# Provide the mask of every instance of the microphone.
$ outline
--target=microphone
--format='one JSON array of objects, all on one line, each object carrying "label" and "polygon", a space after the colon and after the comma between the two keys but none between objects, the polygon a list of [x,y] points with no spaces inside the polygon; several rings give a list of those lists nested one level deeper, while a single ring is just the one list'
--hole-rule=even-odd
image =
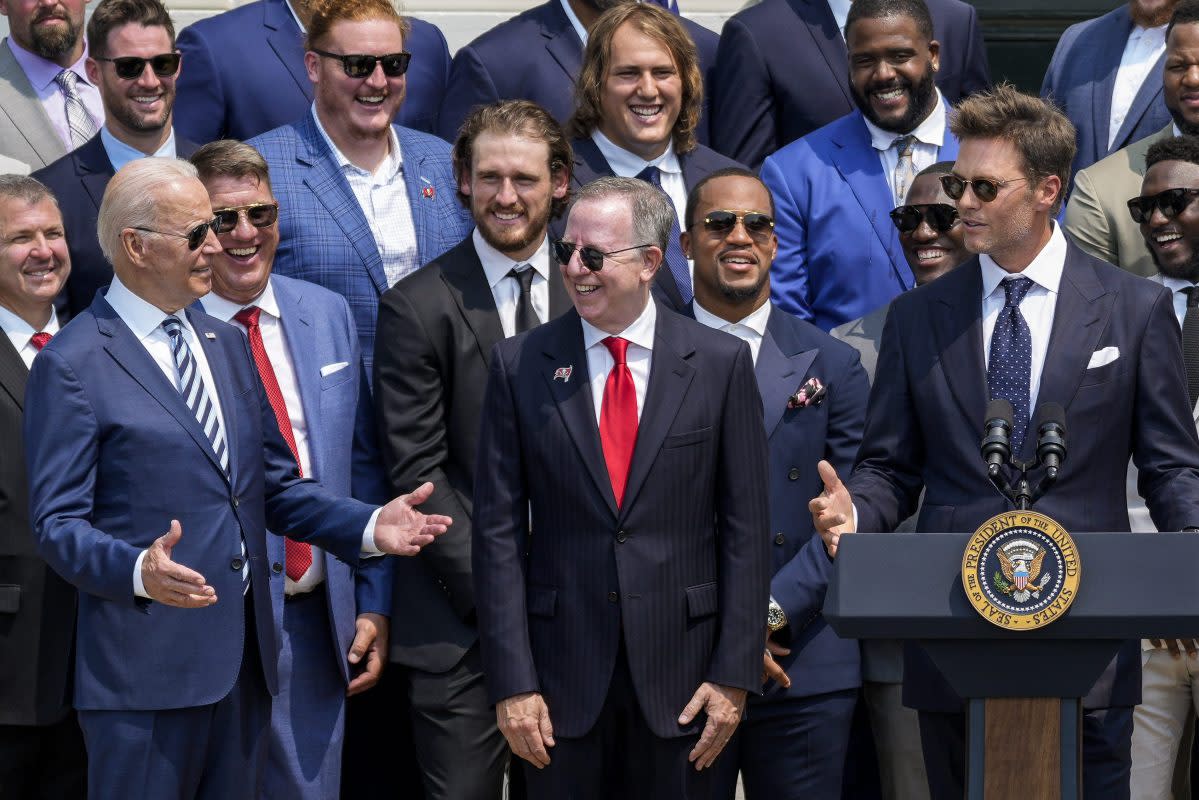
[{"label": "microphone", "polygon": [[1065,459],[1067,450],[1066,441],[1065,412],[1060,404],[1050,402],[1042,404],[1038,409],[1036,416],[1036,424],[1038,432],[1037,455],[1039,462],[1047,468],[1046,478],[1051,481],[1056,480],[1060,466]]},{"label": "microphone", "polygon": [[1010,436],[1013,424],[1014,409],[1011,403],[1006,399],[998,398],[990,401],[987,407],[984,428],[984,437],[980,446],[982,456],[986,462],[989,477],[993,480],[999,476],[1002,466],[1008,462],[1011,454]]}]

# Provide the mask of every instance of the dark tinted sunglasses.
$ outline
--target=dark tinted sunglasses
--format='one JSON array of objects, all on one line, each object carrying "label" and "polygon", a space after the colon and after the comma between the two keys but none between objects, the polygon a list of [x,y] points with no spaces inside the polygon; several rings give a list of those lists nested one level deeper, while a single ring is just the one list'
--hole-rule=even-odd
[{"label": "dark tinted sunglasses", "polygon": [[575,251],[579,252],[580,260],[584,267],[593,272],[602,270],[604,257],[609,256],[653,245],[649,244],[638,245],[611,251],[605,252],[589,246],[580,246],[574,243],[560,240],[552,240],[551,245],[555,258],[560,265],[567,265]]},{"label": "dark tinted sunglasses", "polygon": [[739,213],[729,210],[715,210],[708,213],[699,225],[703,225],[706,231],[717,235],[726,236],[733,231],[738,221],[742,222],[747,233],[756,240],[766,240],[774,230],[774,220],[768,215],[760,212],[750,211]]},{"label": "dark tinted sunglasses", "polygon": [[96,61],[112,63],[118,77],[125,80],[136,80],[143,74],[146,64],[149,63],[154,74],[159,77],[170,77],[175,75],[179,69],[181,57],[179,53],[164,53],[149,58],[133,57],[123,57],[109,58],[93,56]]},{"label": "dark tinted sunglasses", "polygon": [[1156,207],[1167,220],[1175,217],[1189,206],[1199,194],[1199,189],[1171,188],[1154,195],[1141,196],[1130,199],[1127,203],[1132,219],[1139,224],[1148,222]]},{"label": "dark tinted sunglasses", "polygon": [[1002,180],[979,178],[968,180],[954,174],[940,176],[941,184],[946,194],[955,201],[959,200],[964,194],[966,186],[970,185],[979,201],[986,203],[995,200],[1000,190],[1011,184],[1028,180],[1024,178],[1017,178]]},{"label": "dark tinted sunglasses", "polygon": [[358,79],[368,78],[374,71],[376,64],[381,64],[385,76],[393,78],[404,75],[409,65],[411,54],[407,52],[401,52],[379,56],[373,55],[357,54],[343,55],[321,50],[314,49],[311,51],[320,56],[340,61],[346,75],[351,78]]},{"label": "dark tinted sunglasses", "polygon": [[904,205],[896,208],[890,212],[890,216],[896,228],[903,234],[909,234],[917,230],[922,222],[927,222],[932,229],[940,233],[946,233],[957,223],[958,213],[955,207],[942,203],[936,204]]},{"label": "dark tinted sunglasses", "polygon": [[131,226],[134,230],[186,239],[189,250],[195,251],[203,244],[207,237],[209,229],[216,230],[216,219],[199,224],[183,234],[166,231],[162,231],[140,226]]},{"label": "dark tinted sunglasses", "polygon": [[271,226],[278,220],[278,203],[257,203],[242,206],[225,208],[214,211],[214,217],[213,224],[215,233],[220,234],[231,232],[237,227],[240,216],[244,213],[248,222],[256,228],[263,228]]}]

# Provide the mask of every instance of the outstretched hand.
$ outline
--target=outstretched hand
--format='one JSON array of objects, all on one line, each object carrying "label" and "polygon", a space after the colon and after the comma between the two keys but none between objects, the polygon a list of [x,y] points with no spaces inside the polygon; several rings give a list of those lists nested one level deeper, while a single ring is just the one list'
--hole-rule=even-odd
[{"label": "outstretched hand", "polygon": [[835,557],[841,535],[854,532],[853,509],[851,496],[833,467],[827,460],[821,460],[818,465],[818,471],[824,485],[822,493],[810,501],[809,508],[812,515],[814,527],[821,537],[830,557]]},{"label": "outstretched hand", "polygon": [[376,547],[383,552],[403,556],[415,556],[438,536],[444,533],[452,523],[452,519],[444,515],[426,515],[414,509],[431,495],[434,487],[432,483],[426,482],[409,494],[396,498],[384,506],[376,521],[374,537]]},{"label": "outstretched hand", "polygon": [[218,601],[214,588],[206,584],[205,578],[199,573],[172,560],[172,549],[182,538],[182,528],[178,520],[172,520],[169,531],[157,539],[147,550],[141,564],[142,583],[146,593],[153,601],[180,608],[201,608],[213,605]]}]

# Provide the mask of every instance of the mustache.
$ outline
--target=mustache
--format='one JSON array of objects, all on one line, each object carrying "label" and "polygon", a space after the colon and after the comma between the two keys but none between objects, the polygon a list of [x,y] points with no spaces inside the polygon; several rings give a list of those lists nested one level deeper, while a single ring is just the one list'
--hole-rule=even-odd
[{"label": "mustache", "polygon": [[61,19],[69,22],[69,18],[64,8],[60,6],[54,6],[54,7],[42,10],[35,14],[31,21],[36,23],[49,19]]},{"label": "mustache", "polygon": [[914,84],[911,80],[899,76],[887,82],[874,82],[866,87],[866,92],[869,93],[886,91],[896,89],[902,89],[909,92],[914,88]]}]

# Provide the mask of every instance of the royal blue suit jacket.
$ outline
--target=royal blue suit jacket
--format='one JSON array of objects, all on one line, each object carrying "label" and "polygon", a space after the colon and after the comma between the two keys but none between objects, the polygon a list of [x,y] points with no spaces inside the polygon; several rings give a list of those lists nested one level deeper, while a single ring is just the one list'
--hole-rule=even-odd
[{"label": "royal blue suit jacket", "polygon": [[[772,299],[779,307],[828,331],[841,323],[860,318],[914,286],[914,277],[900,246],[897,232],[888,215],[895,205],[878,153],[873,146],[861,112],[855,111],[793,143],[767,158],[760,173],[776,203],[776,230],[780,247],[771,271]],[[957,154],[958,143],[946,127],[938,160],[954,160]]]},{"label": "royal blue suit jacket", "polygon": [[[183,55],[183,68],[177,84],[175,127],[196,142],[205,143],[226,137],[243,141],[298,119],[310,106],[314,96],[304,63],[304,36],[284,0],[259,0],[195,22],[180,32],[176,46]],[[450,56],[445,37],[435,25],[407,16],[412,30],[403,43],[406,51],[413,53],[406,79],[406,98],[396,121],[403,126],[434,133],[449,71]]]},{"label": "royal blue suit jacket", "polygon": [[[622,637],[640,708],[651,731],[664,738],[697,732],[700,722],[680,727],[677,718],[702,681],[759,691],[769,569],[766,446],[749,347],[735,339],[659,307],[650,375],[622,506],[617,507],[605,463],[590,388],[580,320],[575,310],[496,346],[491,359],[479,453],[473,511],[473,575],[486,682],[492,703],[522,692],[540,691],[548,704],[557,736],[579,737],[592,728],[605,701]],[[553,377],[564,367],[572,368],[568,380]]]},{"label": "royal blue suit jacket", "polygon": [[[280,243],[273,266],[276,273],[317,283],[347,298],[353,313],[368,378],[373,364],[375,326],[380,296],[389,287],[378,248],[365,215],[332,152],[308,111],[296,121],[250,140],[269,164],[273,191],[280,204]],[[404,166],[403,175],[412,215],[420,264],[427,263],[460,242],[474,227],[469,213],[457,200],[450,160],[450,145],[432,135],[396,126]]]},{"label": "royal blue suit jacket", "polygon": [[[1139,488],[1160,531],[1199,525],[1199,442],[1185,388],[1181,346],[1169,290],[1109,265],[1069,244],[1036,403],[1059,403],[1065,410],[1069,452],[1053,487],[1035,506],[1070,531],[1129,531],[1125,488],[1129,456],[1139,469]],[[888,532],[916,511],[922,487],[925,493],[916,526],[919,532],[974,531],[984,520],[1013,507],[991,484],[977,447],[989,397],[983,354],[981,267],[976,257],[949,273],[894,300],[886,322],[858,465],[846,483],[857,507],[859,531]],[[904,702],[912,707],[941,711],[961,710],[960,702],[922,651],[906,648]],[[1087,708],[1136,705],[1140,696],[1139,644],[1130,641],[1083,701]],[[1093,353],[1117,347],[1117,359],[1088,369]],[[1036,436],[1028,436],[1021,459],[1032,460]]]},{"label": "royal blue suit jacket", "polygon": [[1070,26],[1063,34],[1057,45],[1043,82],[1041,95],[1054,99],[1076,127],[1078,148],[1072,169],[1072,175],[1131,143],[1156,133],[1171,122],[1171,116],[1165,106],[1162,83],[1165,55],[1160,57],[1140,87],[1113,143],[1108,146],[1112,96],[1119,66],[1133,24],[1127,3],[1102,16]]},{"label": "royal blue suit jacket", "polygon": [[[380,463],[371,402],[352,316],[345,299],[315,284],[275,275],[270,278],[280,310],[280,322],[299,388],[300,400],[307,426],[310,476],[333,494],[352,497],[376,505],[388,500]],[[354,638],[356,614],[371,612],[390,616],[393,562],[390,558],[365,559],[357,570],[326,552],[322,554],[326,577],[323,587],[332,625],[333,651],[345,680],[350,678],[346,656]],[[286,563],[284,539],[280,536],[267,537],[267,552],[273,575],[279,575]],[[285,581],[276,579],[271,582],[277,636],[281,637]],[[321,368],[342,363],[345,367],[322,376]]]},{"label": "royal blue suit jacket", "polygon": [[[349,564],[357,566],[364,528],[374,509],[355,500],[338,498],[313,481],[300,478],[250,356],[246,337],[237,329],[192,309],[186,312],[209,363],[224,420],[231,478],[225,475],[205,435],[181,395],[102,295],[62,330],[36,359],[27,384],[24,428],[34,530],[41,556],[80,591],[76,644],[75,706],[82,710],[160,710],[212,704],[229,694],[240,672],[247,623],[242,595],[242,541],[249,557],[255,631],[267,690],[277,691],[276,652],[270,597],[272,581],[282,582],[284,576],[271,571],[266,545],[266,527],[321,545]],[[139,553],[169,529],[171,519],[179,519],[183,532],[171,558],[199,572],[216,591],[218,603],[202,609],[178,609],[134,597],[133,572]]]},{"label": "royal blue suit jacket", "polygon": [[[112,282],[113,268],[101,251],[97,234],[98,211],[108,183],[115,171],[98,132],[94,137],[77,149],[32,174],[49,188],[56,197],[62,215],[71,262],[71,273],[62,294],[68,315],[73,317],[90,306],[98,290]],[[199,146],[176,133],[176,152],[179,158],[189,158]]]},{"label": "royal blue suit jacket", "polygon": [[[712,84],[712,147],[756,169],[772,153],[855,109],[848,81],[849,69],[847,47],[826,0],[765,0],[732,16],[724,25]],[[934,37],[940,44],[940,67],[935,81],[951,105],[965,96],[990,87],[989,67],[975,8],[959,0],[927,0],[934,25]]]},{"label": "royal blue suit jacket", "polygon": [[[453,142],[460,126],[474,107],[506,99],[528,99],[544,107],[561,123],[565,123],[574,111],[574,85],[582,63],[583,45],[562,8],[560,0],[548,0],[496,26],[455,53],[439,119],[440,136]],[[720,36],[701,25],[680,16],[680,21],[696,45],[706,86],[710,86]],[[705,109],[696,132],[701,142],[707,144],[709,137],[708,99],[705,91]]]}]

